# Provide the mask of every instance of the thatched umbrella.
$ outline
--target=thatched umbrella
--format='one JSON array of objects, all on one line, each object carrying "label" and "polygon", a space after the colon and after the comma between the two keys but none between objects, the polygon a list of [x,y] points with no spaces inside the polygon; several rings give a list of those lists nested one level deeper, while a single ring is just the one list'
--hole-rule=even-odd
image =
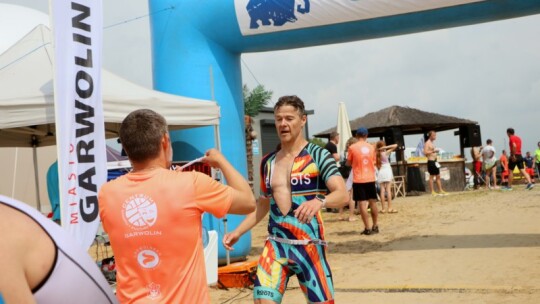
[{"label": "thatched umbrella", "polygon": [[[476,125],[478,122],[420,110],[408,107],[392,106],[378,111],[369,113],[362,117],[350,121],[351,128],[354,133],[358,127],[363,126],[368,129],[370,137],[380,137],[384,136],[386,130],[393,127],[401,129],[403,135],[422,134],[430,130],[441,131],[456,129],[461,126],[470,125]],[[313,135],[316,137],[327,138],[331,132],[336,130],[335,127]]]}]

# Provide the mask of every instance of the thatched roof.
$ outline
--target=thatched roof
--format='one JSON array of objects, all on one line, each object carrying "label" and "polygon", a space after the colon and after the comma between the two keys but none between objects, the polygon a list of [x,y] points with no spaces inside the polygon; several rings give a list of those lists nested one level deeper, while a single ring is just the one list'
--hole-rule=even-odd
[{"label": "thatched roof", "polygon": [[[367,127],[370,137],[384,136],[385,130],[392,127],[396,127],[402,130],[403,135],[422,134],[430,130],[441,131],[456,129],[461,126],[478,124],[478,122],[435,113],[418,110],[413,108],[397,106],[392,106],[378,111],[369,113],[362,117],[350,121],[351,129],[353,133],[361,126]],[[315,134],[314,137],[327,138],[330,133],[336,130],[336,127]]]}]

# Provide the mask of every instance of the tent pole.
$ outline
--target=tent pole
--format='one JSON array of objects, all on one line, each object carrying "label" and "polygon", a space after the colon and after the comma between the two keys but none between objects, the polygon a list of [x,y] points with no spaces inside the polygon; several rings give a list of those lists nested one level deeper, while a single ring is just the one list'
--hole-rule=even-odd
[{"label": "tent pole", "polygon": [[32,135],[33,158],[34,167],[34,171],[36,190],[36,195],[37,208],[41,213],[41,207],[40,194],[39,183],[37,155],[37,139],[34,135],[33,137]]},{"label": "tent pole", "polygon": [[[214,126],[214,132],[216,149],[221,152],[221,144],[220,139],[219,124]],[[211,65],[210,65],[209,70],[211,97],[212,101],[216,102],[215,101],[214,88],[214,83],[213,70]],[[225,216],[222,221],[223,221],[224,229],[224,234],[227,234],[227,216]],[[226,264],[230,266],[230,254],[229,250],[226,250]]]},{"label": "tent pole", "polygon": [[15,194],[16,178],[17,174],[18,156],[18,147],[16,147],[15,150],[14,168],[13,173],[13,179],[11,197],[14,198],[15,198]]}]

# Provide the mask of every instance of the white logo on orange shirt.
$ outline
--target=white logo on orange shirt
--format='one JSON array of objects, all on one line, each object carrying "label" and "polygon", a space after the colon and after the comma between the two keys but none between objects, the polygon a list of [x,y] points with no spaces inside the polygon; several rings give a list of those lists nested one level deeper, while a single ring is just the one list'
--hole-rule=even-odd
[{"label": "white logo on orange shirt", "polygon": [[149,196],[142,194],[138,194],[130,197],[123,205],[123,218],[125,223],[134,229],[140,230],[148,228],[152,226],[156,223],[157,217],[157,206],[155,202]]},{"label": "white logo on orange shirt", "polygon": [[145,248],[139,248],[136,253],[136,256],[138,264],[142,267],[147,269],[151,269],[156,267],[159,264],[160,260],[159,253],[155,248],[147,247],[149,248],[143,247]]},{"label": "white logo on orange shirt", "polygon": [[148,285],[147,284],[148,293],[147,297],[151,299],[155,299],[161,296],[160,285],[153,282]]},{"label": "white logo on orange shirt", "polygon": [[368,147],[361,147],[361,153],[364,154],[369,154],[370,150]]}]

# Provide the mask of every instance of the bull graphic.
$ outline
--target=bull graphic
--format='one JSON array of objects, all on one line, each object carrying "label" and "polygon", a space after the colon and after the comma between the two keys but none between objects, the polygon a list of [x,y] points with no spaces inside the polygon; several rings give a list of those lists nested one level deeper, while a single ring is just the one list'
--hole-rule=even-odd
[{"label": "bull graphic", "polygon": [[[272,25],[277,26],[281,26],[288,22],[294,22],[298,19],[295,15],[295,0],[250,0],[247,5],[246,9],[250,17],[250,29],[255,29],[259,28],[258,20],[264,26],[268,26]],[[302,14],[306,14],[310,12],[310,0],[303,0],[303,6],[300,4],[296,6],[296,11]]]}]

